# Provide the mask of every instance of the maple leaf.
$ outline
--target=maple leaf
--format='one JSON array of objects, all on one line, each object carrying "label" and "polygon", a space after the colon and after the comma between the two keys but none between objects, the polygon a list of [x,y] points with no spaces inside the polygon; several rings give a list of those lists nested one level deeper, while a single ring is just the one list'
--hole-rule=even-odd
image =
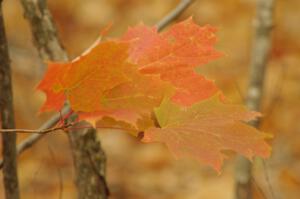
[{"label": "maple leaf", "polygon": [[83,55],[71,62],[63,63],[50,63],[46,74],[44,78],[38,86],[38,88],[46,93],[47,99],[41,111],[48,110],[58,110],[66,99],[69,101],[71,108],[85,119],[91,121],[100,119],[104,116],[109,116],[129,122],[134,123],[137,119],[139,114],[143,114],[148,111],[149,116],[153,108],[159,105],[163,97],[171,88],[169,85],[161,81],[158,77],[152,76],[145,76],[139,72],[136,65],[132,64],[127,61],[129,44],[124,42],[110,41],[106,41],[96,45]]},{"label": "maple leaf", "polygon": [[222,152],[224,150],[232,150],[241,154],[250,159],[254,156],[260,156],[265,158],[270,155],[270,148],[264,139],[270,135],[261,132],[245,123],[255,119],[261,114],[249,111],[243,106],[239,105],[225,104],[220,102],[218,94],[208,99],[195,104],[187,108],[181,107],[173,103],[169,100],[164,100],[160,107],[155,109],[156,118],[161,128],[151,128],[145,131],[145,135],[142,141],[149,142],[162,142],[166,144],[169,149],[177,157],[191,157],[211,166],[219,172],[225,156]]},{"label": "maple leaf", "polygon": [[210,26],[201,27],[194,23],[191,18],[173,26],[166,31],[160,34],[157,32],[156,28],[150,28],[142,24],[133,28],[130,28],[126,34],[122,37],[122,41],[131,41],[129,56],[133,63],[138,64],[140,71],[145,74],[159,74],[162,80],[172,83],[177,89],[172,99],[175,102],[182,105],[189,106],[200,100],[208,98],[217,92],[218,89],[213,81],[208,80],[203,76],[195,73],[195,67],[205,64],[215,59],[219,58],[222,54],[214,49],[214,45],[216,41],[215,33],[216,29]]}]

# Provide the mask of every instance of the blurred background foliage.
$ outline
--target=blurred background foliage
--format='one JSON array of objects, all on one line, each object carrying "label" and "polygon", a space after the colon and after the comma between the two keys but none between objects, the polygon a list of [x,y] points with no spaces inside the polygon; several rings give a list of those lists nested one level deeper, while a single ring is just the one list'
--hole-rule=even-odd
[{"label": "blurred background foliage", "polygon": [[[264,91],[263,110],[264,117],[261,127],[264,131],[273,133],[275,137],[272,141],[273,155],[264,165],[260,160],[255,161],[254,188],[255,198],[271,198],[271,191],[279,198],[299,199],[300,191],[300,127],[299,123],[300,113],[300,42],[299,38],[300,0],[278,0],[275,11],[272,54],[267,69],[266,83]],[[230,155],[223,168],[223,173],[219,175],[209,168],[191,160],[174,160],[165,147],[158,144],[147,145],[140,143],[133,137],[125,133],[99,130],[99,136],[108,159],[107,178],[111,193],[111,198],[134,199],[232,199],[234,194],[234,156]],[[192,16],[199,25],[209,24],[218,27],[218,50],[225,52],[226,56],[202,68],[200,72],[215,80],[218,85],[233,102],[242,103],[246,92],[253,33],[253,18],[255,14],[255,0],[197,0],[179,17],[178,22]],[[101,29],[113,21],[113,26],[107,37],[118,37],[129,27],[141,22],[152,26],[178,4],[178,0],[47,0],[59,31],[59,35],[67,51],[73,58],[81,54],[98,36]],[[4,5],[5,22],[13,71],[14,101],[18,128],[36,128],[52,114],[38,114],[38,109],[45,99],[44,95],[35,91],[35,86],[42,76],[45,69],[32,43],[30,29],[24,18],[20,2],[16,0],[6,0]],[[72,160],[69,144],[63,132],[56,132],[48,135],[19,157],[19,169],[21,193],[22,198],[29,199],[39,198],[48,199],[59,198],[60,192],[64,198],[75,198],[73,179]],[[5,197],[2,184],[0,188],[0,198]],[[29,135],[20,134],[17,141],[20,141]]]}]

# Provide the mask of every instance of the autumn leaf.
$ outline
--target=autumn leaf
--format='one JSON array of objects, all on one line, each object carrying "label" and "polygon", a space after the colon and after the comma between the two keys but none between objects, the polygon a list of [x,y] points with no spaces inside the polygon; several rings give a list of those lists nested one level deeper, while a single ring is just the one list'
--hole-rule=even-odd
[{"label": "autumn leaf", "polygon": [[256,119],[261,114],[249,111],[243,106],[222,103],[217,95],[211,98],[195,104],[187,108],[181,107],[173,103],[169,100],[164,100],[160,107],[155,109],[156,117],[160,127],[154,127],[145,131],[145,136],[143,141],[148,142],[164,142],[172,153],[177,157],[191,157],[211,166],[216,170],[220,171],[222,163],[225,157],[223,150],[231,150],[241,154],[250,159],[254,156],[258,156],[266,158],[270,155],[270,146],[263,140],[270,135],[261,132],[253,127],[246,124],[246,122]]},{"label": "autumn leaf", "polygon": [[216,29],[210,26],[201,27],[194,23],[191,18],[173,26],[163,33],[158,33],[155,27],[153,29],[142,24],[138,26],[129,29],[127,33],[122,38],[123,41],[131,41],[132,45],[130,47],[129,55],[132,62],[137,64],[141,72],[145,74],[159,74],[162,80],[169,82],[175,86],[177,90],[172,100],[180,105],[189,106],[200,100],[208,98],[217,92],[218,90],[214,82],[207,79],[203,76],[195,73],[195,67],[205,64],[222,56],[222,54],[214,49],[214,45],[216,41],[215,33]]},{"label": "autumn leaf", "polygon": [[124,42],[108,41],[98,44],[82,56],[71,62],[65,63],[50,63],[46,74],[44,78],[38,86],[39,89],[45,92],[47,96],[47,100],[41,110],[56,110],[60,109],[65,99],[70,103],[72,110],[83,115],[79,118],[84,118],[90,121],[100,119],[104,116],[111,116],[118,119],[124,120],[133,124],[137,119],[139,114],[145,114],[146,111],[150,115],[154,107],[159,105],[165,94],[170,93],[172,89],[170,85],[163,82],[157,77],[153,76],[145,76],[139,72],[136,65],[132,64],[127,61],[129,44]]}]

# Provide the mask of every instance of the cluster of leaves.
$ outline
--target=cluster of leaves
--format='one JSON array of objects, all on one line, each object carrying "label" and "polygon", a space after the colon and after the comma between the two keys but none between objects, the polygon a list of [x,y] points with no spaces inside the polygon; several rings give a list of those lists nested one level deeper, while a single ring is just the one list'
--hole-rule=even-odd
[{"label": "cluster of leaves", "polygon": [[143,142],[164,142],[176,157],[192,157],[215,168],[219,171],[225,156],[221,151],[226,150],[232,150],[251,158],[255,155],[263,157],[269,156],[270,148],[264,140],[267,135],[244,123],[259,117],[259,113],[248,111],[243,105],[235,105],[224,102],[222,93],[212,81],[195,72],[196,68],[222,56],[222,54],[213,48],[216,41],[215,28],[208,26],[200,27],[190,19],[174,25],[164,32],[158,33],[155,27],[148,27],[142,24],[129,29],[121,38],[99,42],[85,53],[71,62],[63,63],[49,63],[47,72],[37,88],[46,93],[47,99],[40,111],[60,110],[65,102],[69,103],[72,110],[77,113],[80,119],[89,121],[98,127],[105,125],[120,125],[128,129],[135,135],[139,132],[144,132]]}]

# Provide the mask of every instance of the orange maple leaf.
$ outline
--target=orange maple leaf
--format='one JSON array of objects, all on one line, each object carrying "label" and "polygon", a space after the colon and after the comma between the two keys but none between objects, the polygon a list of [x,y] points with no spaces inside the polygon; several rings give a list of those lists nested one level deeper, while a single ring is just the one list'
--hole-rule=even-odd
[{"label": "orange maple leaf", "polygon": [[151,128],[145,131],[145,136],[143,140],[146,142],[164,142],[172,153],[177,157],[191,157],[211,166],[216,170],[220,171],[223,160],[226,156],[221,152],[224,150],[232,150],[241,154],[250,159],[254,156],[260,156],[265,158],[270,155],[270,146],[263,140],[267,137],[270,137],[270,135],[260,132],[253,127],[244,123],[255,119],[261,114],[249,111],[243,106],[239,105],[225,104],[219,101],[219,96],[215,96],[211,98],[195,104],[188,108],[184,108],[177,105],[168,100],[163,101],[162,105],[154,110],[160,127]]},{"label": "orange maple leaf", "polygon": [[100,119],[104,116],[110,116],[133,123],[135,122],[139,114],[145,114],[147,111],[149,115],[154,107],[159,105],[163,97],[171,88],[169,85],[161,81],[158,77],[152,76],[147,76],[140,73],[136,65],[127,62],[129,42],[107,41],[98,44],[83,55],[71,62],[65,63],[50,63],[46,74],[44,78],[37,87],[46,93],[47,99],[41,110],[59,110],[63,104],[65,100],[68,100],[73,111],[81,114],[81,118],[89,118],[92,120]]}]

